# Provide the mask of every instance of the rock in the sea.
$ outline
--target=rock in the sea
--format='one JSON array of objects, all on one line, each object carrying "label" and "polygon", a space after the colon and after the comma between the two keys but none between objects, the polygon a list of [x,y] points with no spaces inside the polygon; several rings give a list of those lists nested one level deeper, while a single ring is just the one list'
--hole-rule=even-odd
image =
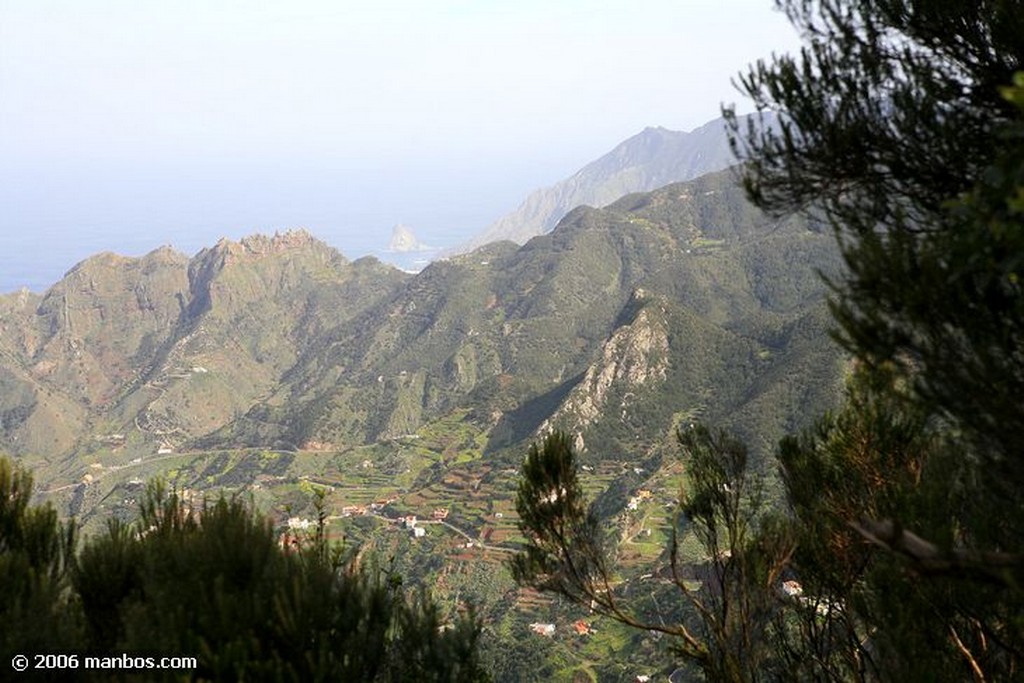
[{"label": "rock in the sea", "polygon": [[403,224],[396,224],[392,230],[392,235],[388,244],[388,250],[395,252],[412,252],[429,250],[430,247],[420,242],[415,235],[411,228]]}]

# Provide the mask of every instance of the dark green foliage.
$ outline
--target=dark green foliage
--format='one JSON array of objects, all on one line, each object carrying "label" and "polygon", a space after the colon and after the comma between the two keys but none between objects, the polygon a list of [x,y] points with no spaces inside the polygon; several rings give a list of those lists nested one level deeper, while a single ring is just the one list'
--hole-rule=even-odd
[{"label": "dark green foliage", "polygon": [[[697,623],[676,632],[682,655],[697,662],[709,680],[1013,680],[1021,674],[1023,594],[1024,470],[1019,436],[1024,430],[1024,322],[1020,270],[1024,257],[1021,213],[1024,209],[1024,81],[1006,89],[1023,56],[1024,8],[1017,2],[914,2],[890,0],[790,0],[779,2],[809,42],[801,56],[759,63],[741,83],[761,109],[780,113],[777,125],[734,132],[734,146],[748,158],[743,183],[757,206],[780,213],[805,208],[828,218],[839,239],[847,271],[831,275],[839,339],[860,361],[845,406],[805,435],[784,439],[779,454],[790,517],[750,517],[758,499],[736,494],[747,462],[743,444],[699,429],[684,437],[690,455],[689,490],[681,508],[709,556],[704,592],[684,594],[696,610]],[[607,613],[638,627],[621,606],[606,598]]]},{"label": "dark green foliage", "polygon": [[139,568],[142,561],[141,548],[135,537],[135,529],[113,518],[108,523],[106,533],[91,542],[80,552],[74,576],[75,589],[80,598],[87,625],[86,647],[100,651],[112,651],[122,639],[124,630],[120,610],[122,602],[127,598],[139,599],[142,589]]},{"label": "dark green foliage", "polygon": [[554,641],[544,638],[519,638],[505,633],[501,634],[485,629],[480,638],[480,655],[494,681],[537,681],[554,680],[558,669],[564,665],[564,654]]},{"label": "dark green foliage", "polygon": [[[679,435],[687,468],[687,487],[683,494],[671,549],[670,584],[686,604],[689,617],[670,624],[637,611],[638,601],[618,574],[602,526],[593,511],[588,510],[577,479],[575,455],[566,435],[557,432],[548,436],[540,446],[533,445],[523,465],[517,500],[521,531],[531,540],[511,564],[517,582],[562,595],[629,626],[673,636],[672,649],[701,668],[710,681],[761,681],[774,657],[766,636],[779,605],[773,590],[792,548],[788,532],[763,519],[765,512],[756,483],[747,467],[747,447],[724,433],[714,434],[699,425]],[[694,532],[706,556],[680,561],[675,533]],[[689,586],[683,576],[699,577],[700,588]]]},{"label": "dark green foliage", "polygon": [[[86,543],[75,561],[75,525],[60,525],[52,508],[29,507],[31,477],[0,458],[0,568],[5,578],[3,601],[0,605],[0,640],[5,652],[83,652],[95,656],[190,656],[198,658],[198,670],[128,674],[128,680],[169,679],[306,681],[329,680],[392,681],[486,681],[476,657],[479,627],[471,614],[448,624],[425,593],[408,594],[396,574],[363,567],[357,560],[347,561],[327,541],[322,523],[312,537],[281,547],[268,521],[241,500],[221,498],[194,511],[175,493],[151,484],[142,502],[139,522],[131,526],[112,521],[104,533]],[[94,675],[82,667],[73,673],[87,680]]]},{"label": "dark green foliage", "polygon": [[[702,590],[691,598],[701,623],[695,628],[705,641],[703,656],[697,660],[709,681],[757,681],[766,679],[774,653],[768,635],[778,603],[775,593],[781,571],[792,550],[789,534],[765,519],[766,511],[759,482],[749,470],[747,446],[724,432],[714,433],[699,424],[679,434],[687,469],[687,485],[681,503],[681,511],[707,557],[702,573],[705,583]],[[677,547],[672,541],[673,568],[677,565]]]},{"label": "dark green foliage", "polygon": [[[780,459],[793,518],[789,526],[798,543],[790,568],[802,585],[803,597],[792,604],[796,614],[782,632],[779,649],[800,677],[831,676],[843,680],[965,680],[975,675],[971,661],[989,678],[1011,678],[1016,669],[1024,605],[1020,592],[1005,587],[1019,585],[1020,577],[995,569],[995,559],[962,548],[958,516],[972,505],[974,484],[957,480],[959,452],[901,394],[905,391],[878,373],[859,372],[852,381],[846,405],[800,438],[786,438],[780,447]],[[807,652],[817,652],[821,656],[808,660]]]},{"label": "dark green foliage", "polygon": [[591,596],[595,585],[607,587],[609,576],[605,561],[605,546],[596,515],[589,511],[577,475],[577,463],[568,434],[556,432],[547,437],[541,447],[533,443],[523,464],[516,505],[522,531],[533,540],[523,552],[514,558],[511,567],[515,580],[559,592],[574,600],[582,602]]},{"label": "dark green foliage", "polygon": [[813,629],[805,618],[804,643],[791,651],[793,662],[819,652],[822,668],[803,668],[803,675],[892,680],[1009,680],[1020,676],[1024,643],[1022,630],[1024,559],[1024,454],[1019,443],[1024,424],[1024,303],[1019,278],[1024,249],[1021,192],[1024,182],[1024,83],[1014,77],[1024,65],[1024,5],[1017,1],[785,0],[779,3],[808,41],[801,55],[756,64],[741,82],[760,110],[779,112],[778,127],[734,132],[734,145],[748,159],[743,172],[748,196],[760,207],[779,212],[809,208],[827,215],[839,239],[848,272],[833,282],[832,312],[839,326],[838,339],[861,361],[862,373],[843,412],[825,419],[813,435],[783,442],[781,459],[800,544],[794,565],[809,592],[827,608],[826,628]]},{"label": "dark green foliage", "polygon": [[[1018,440],[1024,424],[1019,396],[1024,388],[1024,300],[1017,278],[1024,248],[1017,195],[1024,165],[1020,109],[1004,91],[1024,63],[1024,5],[1017,1],[917,2],[906,0],[786,0],[780,3],[809,42],[799,57],[777,57],[770,63],[758,63],[742,80],[742,86],[761,109],[783,112],[778,128],[734,132],[734,144],[747,160],[743,179],[749,196],[760,207],[783,213],[808,206],[825,211],[837,233],[848,268],[845,278],[834,283],[833,311],[844,345],[872,367],[896,362],[914,382],[914,398],[961,430],[976,462],[972,476],[986,478],[988,495],[998,497],[1005,513],[1022,515],[1024,477]],[[980,543],[1021,545],[1019,528]]]},{"label": "dark green foliage", "polygon": [[79,622],[71,608],[68,578],[77,538],[77,529],[74,524],[60,524],[53,506],[31,506],[32,475],[5,457],[0,457],[0,580],[0,653],[9,654],[68,650],[77,642]]},{"label": "dark green foliage", "polygon": [[970,190],[984,169],[993,163],[1001,147],[996,131],[1017,115],[998,91],[1024,63],[1024,12],[1018,0],[776,0],[806,41],[801,53],[757,62],[739,83],[760,111],[779,113],[777,128],[751,129],[746,136],[734,126],[733,146],[748,163],[743,180],[755,205],[782,212],[814,204],[826,210],[842,231],[861,237],[883,226],[889,230],[927,231],[948,200]]},{"label": "dark green foliage", "polygon": [[[299,550],[282,550],[267,522],[239,500],[220,499],[197,512],[190,511],[177,496],[152,486],[143,504],[138,536],[126,537],[117,526],[85,548],[76,578],[89,624],[103,624],[116,617],[117,624],[93,632],[94,642],[113,654],[121,650],[194,653],[200,658],[202,676],[218,680],[405,680],[479,680],[481,673],[475,662],[476,627],[469,621],[460,621],[445,633],[435,607],[422,595],[409,599],[390,574],[368,571],[338,558],[320,531]],[[113,571],[123,579],[119,596],[105,579]],[[99,591],[104,603],[85,600]],[[106,592],[94,590],[98,584],[106,584]],[[126,538],[132,556],[125,552]]]},{"label": "dark green foliage", "polygon": [[[1007,130],[1007,151],[963,200],[953,203],[947,215],[931,224],[936,228],[919,237],[896,232],[885,239],[878,236],[864,237],[850,254],[852,283],[833,307],[847,345],[874,366],[894,360],[914,382],[915,400],[957,427],[965,448],[971,451],[969,476],[981,478],[989,501],[998,509],[978,510],[977,516],[1024,514],[1024,470],[1019,436],[1024,427],[1024,413],[1019,398],[1024,388],[1024,298],[1018,276],[1024,256],[1024,238],[1020,210],[1012,203],[1024,179],[1024,146],[1019,127]],[[1024,528],[988,529],[969,542],[991,547],[1021,547],[1024,542]]]}]

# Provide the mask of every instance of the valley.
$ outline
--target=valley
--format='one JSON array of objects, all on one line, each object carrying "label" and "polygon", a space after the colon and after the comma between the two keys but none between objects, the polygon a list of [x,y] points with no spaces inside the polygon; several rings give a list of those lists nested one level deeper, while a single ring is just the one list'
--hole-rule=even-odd
[{"label": "valley", "polygon": [[[133,260],[104,253],[80,264],[42,296],[21,293],[0,297],[0,444],[35,473],[38,495],[95,533],[111,519],[133,520],[146,483],[159,478],[197,507],[221,493],[244,496],[273,517],[282,534],[307,532],[321,515],[331,537],[353,554],[369,548],[412,586],[425,586],[453,616],[473,604],[485,626],[485,650],[510,681],[518,668],[542,664],[561,679],[578,669],[643,673],[607,654],[626,648],[654,671],[666,664],[654,639],[514,584],[504,562],[521,543],[514,505],[520,463],[529,444],[555,428],[570,433],[581,456],[583,484],[617,540],[623,587],[660,613],[666,546],[685,470],[674,435],[677,427],[698,421],[730,429],[751,442],[759,470],[773,487],[772,448],[781,435],[800,428],[839,397],[847,362],[830,340],[821,273],[838,273],[839,260],[831,234],[799,218],[774,220],[751,208],[728,171],[620,199],[604,208],[579,207],[550,232],[519,246],[504,242],[437,262],[413,276],[369,258],[351,262],[304,231],[221,242],[189,258],[165,248]],[[551,637],[531,633],[529,624],[555,624]],[[681,548],[699,560],[695,539],[682,537]],[[507,658],[509,642],[524,652]]]}]

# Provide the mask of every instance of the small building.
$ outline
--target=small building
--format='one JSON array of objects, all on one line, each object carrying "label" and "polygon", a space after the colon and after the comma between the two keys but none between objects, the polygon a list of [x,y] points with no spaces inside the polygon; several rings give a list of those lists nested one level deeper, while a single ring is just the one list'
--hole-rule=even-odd
[{"label": "small building", "polygon": [[789,597],[800,597],[802,594],[802,587],[800,583],[794,580],[788,580],[783,582],[782,586],[782,590],[785,595]]},{"label": "small building", "polygon": [[547,637],[552,637],[555,632],[555,625],[552,623],[530,623],[530,629],[535,633]]},{"label": "small building", "polygon": [[444,520],[448,517],[449,513],[449,508],[438,508],[433,510],[432,514],[432,518],[439,521]]},{"label": "small building", "polygon": [[281,548],[285,551],[290,553],[299,551],[301,547],[298,537],[293,533],[287,531],[280,535],[279,543]]},{"label": "small building", "polygon": [[576,633],[581,636],[588,635],[591,631],[591,626],[582,619],[577,621],[572,625]]},{"label": "small building", "polygon": [[410,527],[414,538],[420,538],[426,536],[426,528],[419,526],[414,527]]}]

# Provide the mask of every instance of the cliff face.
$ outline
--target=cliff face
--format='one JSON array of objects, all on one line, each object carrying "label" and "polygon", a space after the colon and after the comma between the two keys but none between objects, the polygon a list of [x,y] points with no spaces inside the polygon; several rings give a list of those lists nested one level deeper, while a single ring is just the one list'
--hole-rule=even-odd
[{"label": "cliff face", "polygon": [[627,310],[638,310],[633,318],[615,329],[601,346],[599,356],[586,370],[582,379],[573,389],[557,411],[539,427],[537,437],[558,427],[575,435],[575,445],[578,451],[585,452],[587,448],[583,435],[586,430],[602,418],[611,417],[628,423],[632,406],[645,395],[655,394],[666,379],[670,356],[667,304],[664,300],[650,301],[644,290],[638,289],[627,305]]}]

